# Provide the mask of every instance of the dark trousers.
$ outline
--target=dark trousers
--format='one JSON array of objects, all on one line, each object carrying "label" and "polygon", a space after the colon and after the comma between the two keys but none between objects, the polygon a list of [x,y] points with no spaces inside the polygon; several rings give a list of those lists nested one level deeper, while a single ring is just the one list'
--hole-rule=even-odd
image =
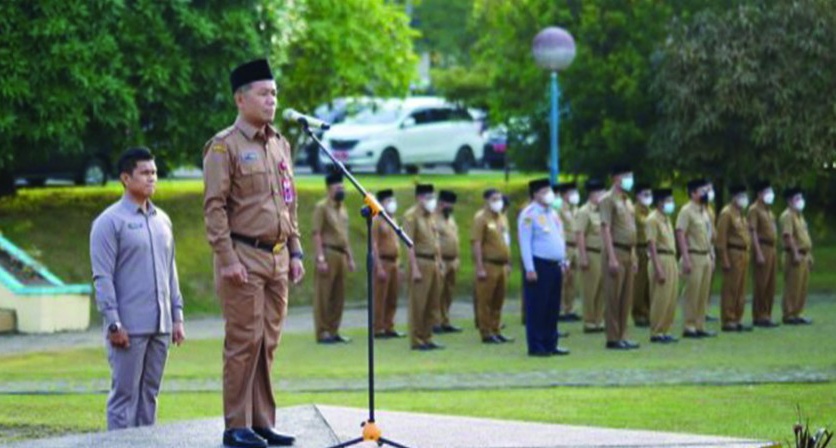
[{"label": "dark trousers", "polygon": [[558,336],[557,325],[561,304],[562,282],[562,271],[560,262],[534,258],[534,266],[538,278],[536,282],[524,282],[524,288],[526,323],[526,336],[529,353],[552,353],[558,345]]}]

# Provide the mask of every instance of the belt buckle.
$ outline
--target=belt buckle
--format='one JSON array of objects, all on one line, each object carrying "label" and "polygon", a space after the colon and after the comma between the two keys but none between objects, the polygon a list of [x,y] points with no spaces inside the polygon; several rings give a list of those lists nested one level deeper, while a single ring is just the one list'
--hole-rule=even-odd
[{"label": "belt buckle", "polygon": [[272,253],[277,255],[282,251],[285,246],[285,243],[283,242],[279,242],[275,244],[272,249]]}]

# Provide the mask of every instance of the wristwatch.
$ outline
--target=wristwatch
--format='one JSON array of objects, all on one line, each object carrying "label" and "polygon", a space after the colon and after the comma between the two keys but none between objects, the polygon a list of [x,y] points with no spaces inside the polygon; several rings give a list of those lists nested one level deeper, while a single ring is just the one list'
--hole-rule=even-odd
[{"label": "wristwatch", "polygon": [[115,333],[119,331],[122,327],[120,323],[118,322],[113,322],[115,323],[111,323],[108,327],[108,332],[111,333]]}]

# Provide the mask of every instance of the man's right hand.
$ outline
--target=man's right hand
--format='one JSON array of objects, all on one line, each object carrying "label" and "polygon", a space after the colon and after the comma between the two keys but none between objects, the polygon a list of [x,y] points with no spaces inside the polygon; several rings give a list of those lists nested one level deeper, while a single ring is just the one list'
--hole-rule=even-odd
[{"label": "man's right hand", "polygon": [[756,261],[757,265],[763,266],[765,263],[765,258],[762,253],[757,253],[756,256]]},{"label": "man's right hand", "polygon": [[526,274],[526,280],[529,282],[535,282],[539,279],[538,278],[536,271],[527,271]]},{"label": "man's right hand", "polygon": [[413,267],[412,272],[412,281],[416,283],[422,281],[422,275],[419,269]]},{"label": "man's right hand", "polygon": [[609,260],[608,264],[608,268],[610,275],[614,276],[618,275],[620,270],[620,266],[618,262],[615,258],[613,258]]},{"label": "man's right hand", "polygon": [[382,281],[388,280],[387,279],[387,274],[386,270],[382,268],[378,268],[377,270],[376,268],[377,274],[377,278]]},{"label": "man's right hand", "polygon": [[666,278],[665,274],[663,270],[659,268],[655,269],[655,275],[656,279],[659,284],[663,284],[666,282]]},{"label": "man's right hand", "polygon": [[690,274],[692,270],[692,266],[690,262],[690,260],[683,260],[682,265],[682,272],[685,276]]},{"label": "man's right hand", "polygon": [[108,339],[113,347],[118,348],[130,348],[130,343],[128,334],[124,328],[119,328],[117,331],[108,333]]},{"label": "man's right hand", "polygon": [[321,262],[317,262],[317,269],[321,274],[325,274],[327,273],[329,268],[327,262],[328,261],[319,261]]},{"label": "man's right hand", "polygon": [[248,282],[248,274],[246,268],[239,262],[226,267],[222,267],[220,272],[222,277],[226,280],[230,281],[237,285],[242,285]]}]

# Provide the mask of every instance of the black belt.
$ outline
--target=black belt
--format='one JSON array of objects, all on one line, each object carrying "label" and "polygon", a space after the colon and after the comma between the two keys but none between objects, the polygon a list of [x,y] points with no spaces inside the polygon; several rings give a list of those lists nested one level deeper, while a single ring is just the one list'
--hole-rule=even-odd
[{"label": "black belt", "polygon": [[396,262],[397,260],[397,256],[393,256],[379,255],[379,258],[382,260],[392,262]]},{"label": "black belt", "polygon": [[773,247],[774,245],[774,241],[767,240],[763,239],[758,239],[759,243],[766,246]]},{"label": "black belt", "polygon": [[416,253],[415,256],[418,258],[424,259],[431,260],[435,261],[437,256],[433,255]]},{"label": "black belt", "polygon": [[497,260],[493,259],[484,259],[483,261],[490,264],[502,266],[508,264],[508,261]]},{"label": "black belt", "polygon": [[550,260],[537,257],[534,257],[533,260],[542,263],[550,265],[556,265],[558,266],[562,264],[562,260]]},{"label": "black belt", "polygon": [[458,259],[460,257],[456,256],[444,256],[441,258],[445,261],[454,261]]},{"label": "black belt", "polygon": [[617,243],[613,243],[613,246],[624,251],[628,251],[628,252],[633,250],[634,246]]},{"label": "black belt", "polygon": [[664,249],[658,249],[656,250],[657,254],[666,255],[675,255],[675,252],[673,251],[668,250]]},{"label": "black belt", "polygon": [[748,251],[748,248],[745,246],[735,245],[731,244],[727,244],[727,248],[731,250],[743,251],[744,252]]},{"label": "black belt", "polygon": [[587,247],[586,250],[587,252],[596,253],[601,253],[601,249],[599,248]]},{"label": "black belt", "polygon": [[256,238],[246,236],[235,233],[231,233],[230,238],[236,241],[261,250],[272,253],[278,253],[286,246],[286,242],[282,241],[278,242],[268,242],[262,241]]},{"label": "black belt", "polygon": [[324,246],[325,248],[333,251],[338,252],[344,255],[347,255],[347,251],[345,248],[338,246],[326,244]]},{"label": "black belt", "polygon": [[708,255],[711,253],[708,251],[690,250],[688,250],[689,255],[690,254],[703,255]]}]

